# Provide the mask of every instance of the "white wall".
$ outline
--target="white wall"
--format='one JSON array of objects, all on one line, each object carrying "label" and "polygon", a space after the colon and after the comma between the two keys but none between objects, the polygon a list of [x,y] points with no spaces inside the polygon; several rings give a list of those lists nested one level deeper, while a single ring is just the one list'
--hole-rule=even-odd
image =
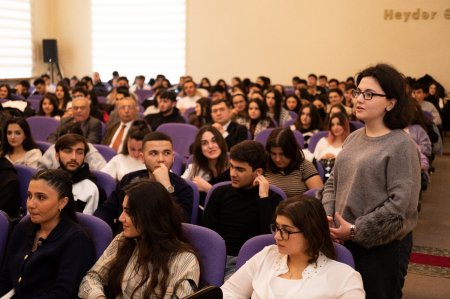
[{"label": "white wall", "polygon": [[[450,65],[448,57],[450,50],[450,6],[448,0],[427,1],[423,0],[343,0],[339,1],[325,0],[312,1],[298,0],[187,0],[187,41],[186,72],[198,80],[205,75],[214,81],[223,77],[228,83],[233,75],[254,79],[260,75],[267,75],[276,83],[289,84],[293,75],[304,77],[310,73],[323,74],[343,80],[370,64],[381,62],[391,63],[407,75],[418,77],[428,72],[450,90]],[[90,0],[31,0],[33,13],[34,75],[46,70],[46,65],[42,63],[42,38],[57,38],[60,62],[66,76],[92,74]],[[432,21],[430,13],[427,19],[414,20],[410,14],[408,21],[395,19],[395,12],[417,12],[417,8],[422,12],[436,12]],[[385,20],[385,10],[395,10],[392,20]],[[447,19],[444,15],[447,9]]]}]

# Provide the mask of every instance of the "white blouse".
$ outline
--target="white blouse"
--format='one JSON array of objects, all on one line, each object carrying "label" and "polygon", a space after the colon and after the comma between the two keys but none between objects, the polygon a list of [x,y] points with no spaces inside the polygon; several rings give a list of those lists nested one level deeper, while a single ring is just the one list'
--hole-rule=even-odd
[{"label": "white blouse", "polygon": [[146,169],[145,164],[141,161],[135,159],[128,155],[118,154],[111,159],[101,170],[101,171],[106,173],[110,175],[115,179],[119,181],[127,174],[135,171],[142,170]]},{"label": "white blouse", "polygon": [[314,156],[316,160],[321,160],[325,154],[326,154],[332,153],[336,158],[342,149],[342,147],[343,146],[335,147],[328,143],[327,137],[322,137],[317,144],[314,151]]},{"label": "white blouse", "polygon": [[[320,252],[317,264],[311,264],[302,272],[302,279],[289,281],[280,281],[279,275],[283,274],[288,272],[287,259],[287,255],[280,254],[276,245],[272,245],[266,247],[248,261],[234,274],[225,283],[221,288],[223,292],[223,299],[245,299],[249,298],[256,299],[273,299],[277,298],[292,299],[300,298],[319,299],[346,299],[361,299],[365,298],[365,292],[363,288],[363,283],[360,274],[348,265],[329,259]],[[289,290],[284,286],[290,285]]]},{"label": "white blouse", "polygon": [[33,168],[37,168],[38,164],[38,161],[41,159],[42,155],[40,149],[36,148],[28,151],[27,151],[23,157],[15,161],[12,161],[9,156],[9,154],[5,155],[5,159],[6,158],[13,164],[22,164]]}]

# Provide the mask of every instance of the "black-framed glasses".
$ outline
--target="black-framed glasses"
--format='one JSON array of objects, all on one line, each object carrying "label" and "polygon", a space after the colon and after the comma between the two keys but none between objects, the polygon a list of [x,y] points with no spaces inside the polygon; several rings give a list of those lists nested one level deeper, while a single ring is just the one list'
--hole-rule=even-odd
[{"label": "black-framed glasses", "polygon": [[280,228],[275,224],[270,224],[270,229],[273,235],[274,235],[278,232],[280,232],[281,239],[284,240],[289,240],[290,235],[293,234],[297,234],[302,232],[300,231],[298,231],[292,232],[284,228]]},{"label": "black-framed glasses", "polygon": [[357,98],[362,94],[364,99],[367,100],[371,100],[373,96],[377,96],[386,97],[386,95],[384,94],[375,93],[371,91],[364,91],[364,92],[360,90],[354,89],[351,92],[353,98]]}]

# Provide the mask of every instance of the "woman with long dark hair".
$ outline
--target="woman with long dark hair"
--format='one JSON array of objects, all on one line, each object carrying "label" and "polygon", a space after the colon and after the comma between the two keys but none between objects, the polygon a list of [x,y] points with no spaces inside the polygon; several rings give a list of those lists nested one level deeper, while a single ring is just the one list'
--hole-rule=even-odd
[{"label": "woman with long dark hair", "polygon": [[251,135],[253,140],[257,134],[262,131],[266,129],[275,127],[275,124],[271,118],[267,116],[267,108],[264,102],[256,99],[253,99],[249,101],[247,108],[247,118],[237,123],[241,124],[246,126]]},{"label": "woman with long dark hair", "polygon": [[175,284],[180,283],[175,295],[181,298],[194,292],[187,279],[191,279],[198,284],[200,273],[200,269],[198,260],[182,229],[182,218],[180,209],[164,186],[157,182],[143,180],[132,183],[125,188],[125,197],[122,205],[123,211],[118,220],[123,224],[123,232],[116,236],[100,258],[88,272],[81,283],[78,295],[82,298],[172,298]]},{"label": "woman with long dark hair", "polygon": [[285,123],[291,119],[289,112],[283,106],[283,99],[281,93],[277,90],[274,89],[267,91],[264,97],[266,104],[268,108],[268,116],[272,118],[276,122],[278,126],[283,127]]},{"label": "woman with long dark hair", "polygon": [[319,112],[313,104],[307,104],[309,105],[304,105],[300,107],[297,121],[294,123],[295,129],[302,133],[305,143],[305,148],[307,148],[309,142],[309,138],[316,133],[320,131],[322,125],[321,122],[321,118]]},{"label": "woman with long dark hair", "polygon": [[329,229],[325,212],[320,202],[314,198],[303,196],[295,196],[279,203],[275,213],[274,222],[270,227],[274,237],[276,245],[267,246],[248,261],[230,277],[221,288],[225,299],[271,298],[283,298],[287,299],[302,298],[318,298],[363,299],[365,295],[360,274],[349,266],[336,261],[336,255]]},{"label": "woman with long dark hair", "polygon": [[59,169],[41,170],[31,178],[27,194],[27,208],[29,217],[19,223],[15,227],[10,240],[0,275],[0,296],[4,295],[14,288],[16,298],[75,298],[81,281],[86,272],[94,264],[95,254],[94,245],[78,222],[75,212],[75,204],[72,189],[72,183],[67,172]]},{"label": "woman with long dark hair", "polygon": [[3,130],[2,142],[1,146],[2,152],[0,153],[14,164],[22,164],[30,167],[37,168],[38,162],[43,155],[32,137],[30,128],[25,118],[17,117],[13,117],[7,121]]},{"label": "woman with long dark hair", "polygon": [[211,100],[207,98],[201,98],[196,102],[195,109],[195,113],[194,113],[189,116],[189,123],[194,125],[199,128],[205,125],[211,124],[212,123],[211,112]]},{"label": "woman with long dark hair", "polygon": [[57,96],[56,98],[55,94],[50,93],[46,93],[42,99],[41,100],[39,105],[39,109],[36,115],[41,116],[52,117],[59,120],[60,119],[62,115],[62,111],[60,109],[59,110]]}]

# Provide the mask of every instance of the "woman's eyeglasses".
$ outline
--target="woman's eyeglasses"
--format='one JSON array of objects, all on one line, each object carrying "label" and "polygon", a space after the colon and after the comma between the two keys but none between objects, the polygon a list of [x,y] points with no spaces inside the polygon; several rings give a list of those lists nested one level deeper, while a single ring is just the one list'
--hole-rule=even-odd
[{"label": "woman's eyeglasses", "polygon": [[353,98],[357,98],[362,94],[364,99],[367,100],[371,100],[373,96],[377,96],[386,97],[386,95],[385,94],[381,94],[375,93],[371,91],[364,91],[364,92],[360,90],[354,89],[351,92]]},{"label": "woman's eyeglasses", "polygon": [[280,228],[275,224],[271,224],[270,227],[270,229],[273,235],[274,235],[278,232],[280,232],[280,235],[282,240],[289,240],[290,235],[293,234],[301,233],[301,231],[292,232],[284,228]]}]

